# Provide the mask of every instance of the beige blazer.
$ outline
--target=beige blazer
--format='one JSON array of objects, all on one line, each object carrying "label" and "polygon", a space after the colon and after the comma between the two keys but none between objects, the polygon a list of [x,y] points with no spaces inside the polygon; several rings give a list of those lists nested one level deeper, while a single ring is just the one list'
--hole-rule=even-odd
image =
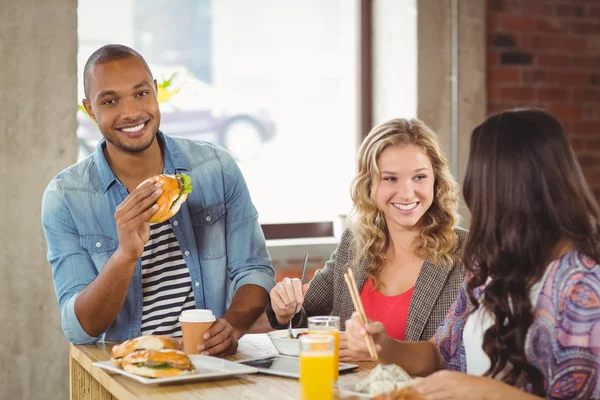
[{"label": "beige blazer", "polygon": [[[457,262],[452,265],[438,266],[426,259],[417,278],[410,304],[405,336],[407,341],[427,340],[431,338],[453,304],[462,284],[464,277],[464,267],[462,262]],[[343,276],[352,259],[351,249],[352,237],[350,230],[346,229],[343,234],[339,245],[329,261],[315,275],[306,294],[303,306],[293,319],[293,328],[307,327],[307,317],[317,315],[333,315],[340,316],[341,322],[341,329],[345,331],[345,321],[349,319],[354,311],[352,300]],[[353,269],[359,291],[363,288],[367,278],[365,269],[370,260],[366,259]],[[273,309],[269,306],[266,312],[272,327],[279,329],[287,328],[278,324]],[[468,231],[461,228],[455,228],[459,237],[461,251]]]}]

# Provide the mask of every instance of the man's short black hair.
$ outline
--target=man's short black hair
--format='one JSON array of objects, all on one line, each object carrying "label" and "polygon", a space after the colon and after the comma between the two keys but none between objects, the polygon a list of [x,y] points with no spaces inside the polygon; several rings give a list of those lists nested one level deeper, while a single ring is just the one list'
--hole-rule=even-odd
[{"label": "man's short black hair", "polygon": [[83,75],[83,80],[85,97],[89,100],[90,71],[95,65],[99,65],[132,57],[135,57],[142,61],[147,70],[151,75],[151,71],[148,65],[144,59],[138,52],[131,48],[120,44],[109,44],[97,49],[88,59],[85,65]]}]

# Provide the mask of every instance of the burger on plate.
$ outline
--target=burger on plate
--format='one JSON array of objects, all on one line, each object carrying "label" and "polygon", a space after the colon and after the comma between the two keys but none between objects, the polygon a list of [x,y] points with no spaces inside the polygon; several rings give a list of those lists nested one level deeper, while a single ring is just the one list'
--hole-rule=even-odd
[{"label": "burger on plate", "polygon": [[180,174],[171,175],[165,174],[158,175],[149,179],[154,179],[158,182],[162,183],[162,189],[163,191],[156,203],[159,207],[157,211],[148,221],[150,223],[158,223],[163,222],[175,215],[179,210],[182,204],[186,201],[188,194],[192,192],[193,188],[192,183],[192,179],[187,175],[182,173]]},{"label": "burger on plate", "polygon": [[134,339],[128,340],[118,345],[113,346],[111,354],[113,364],[118,367],[121,366],[122,359],[126,356],[136,351],[143,350],[160,350],[165,349],[180,350],[181,347],[178,341],[170,337],[154,335],[147,335],[145,336],[141,336]]},{"label": "burger on plate", "polygon": [[152,378],[160,378],[180,376],[194,373],[195,369],[189,357],[184,352],[177,350],[164,349],[160,350],[142,350],[136,351],[126,356],[122,360],[122,368],[126,371],[136,375]]}]

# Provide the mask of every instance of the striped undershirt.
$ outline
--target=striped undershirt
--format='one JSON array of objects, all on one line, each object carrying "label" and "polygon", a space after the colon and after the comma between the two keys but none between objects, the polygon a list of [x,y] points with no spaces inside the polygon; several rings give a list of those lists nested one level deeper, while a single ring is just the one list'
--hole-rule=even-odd
[{"label": "striped undershirt", "polygon": [[151,224],[151,234],[150,239],[145,246],[141,261],[142,267],[143,306],[141,328],[142,336],[151,334],[181,337],[181,328],[178,318],[182,311],[196,308],[191,283],[191,277],[169,220],[161,223]]}]

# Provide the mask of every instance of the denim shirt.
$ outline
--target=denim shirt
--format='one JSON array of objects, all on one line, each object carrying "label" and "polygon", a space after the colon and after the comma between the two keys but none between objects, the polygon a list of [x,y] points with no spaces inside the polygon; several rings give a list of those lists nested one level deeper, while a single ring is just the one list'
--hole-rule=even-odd
[{"label": "denim shirt", "polygon": [[[248,284],[261,285],[268,293],[274,285],[274,272],[261,228],[244,179],[236,163],[226,151],[214,144],[167,136],[158,131],[157,137],[163,145],[165,174],[186,173],[192,178],[193,190],[179,211],[170,221],[189,270],[197,308],[211,309],[217,317],[222,317],[238,287]],[[117,249],[119,243],[114,215],[117,207],[128,195],[127,189],[116,177],[104,157],[102,139],[93,155],[59,173],[48,185],[42,201],[42,223],[48,246],[48,259],[52,267],[53,278],[61,314],[63,332],[69,341],[75,344],[93,343],[101,340],[118,342],[141,335],[142,301],[141,259],[137,262],[124,303],[117,317],[104,333],[97,337],[91,337],[84,331],[75,314],[74,305],[77,295],[97,277],[108,260]]]}]

